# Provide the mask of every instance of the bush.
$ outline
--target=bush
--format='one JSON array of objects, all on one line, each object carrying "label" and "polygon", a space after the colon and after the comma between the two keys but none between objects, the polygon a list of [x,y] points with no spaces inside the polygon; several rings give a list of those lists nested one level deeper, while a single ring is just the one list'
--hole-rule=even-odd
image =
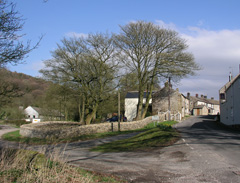
[{"label": "bush", "polygon": [[5,120],[4,123],[14,125],[18,127],[19,127],[24,124],[29,124],[29,122],[27,122],[24,120]]}]

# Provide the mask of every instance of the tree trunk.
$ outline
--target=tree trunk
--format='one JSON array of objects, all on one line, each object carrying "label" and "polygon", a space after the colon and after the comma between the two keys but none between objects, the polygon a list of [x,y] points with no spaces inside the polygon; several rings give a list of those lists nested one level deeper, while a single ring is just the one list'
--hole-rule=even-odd
[{"label": "tree trunk", "polygon": [[136,120],[141,120],[142,118],[142,113],[143,101],[144,93],[143,88],[140,84],[139,89],[138,104],[137,109],[137,113]]},{"label": "tree trunk", "polygon": [[91,121],[96,114],[97,108],[98,108],[98,104],[97,104],[93,107],[93,111],[87,115],[87,116],[85,121],[87,126],[88,125],[92,122]]},{"label": "tree trunk", "polygon": [[142,119],[144,119],[148,110],[150,100],[152,97],[153,84],[150,84],[150,88],[149,86],[150,89],[146,92],[148,92],[146,100],[146,102],[142,115]]},{"label": "tree trunk", "polygon": [[81,115],[80,122],[83,123],[84,122],[85,112],[85,98],[83,95],[82,100],[82,106]]}]

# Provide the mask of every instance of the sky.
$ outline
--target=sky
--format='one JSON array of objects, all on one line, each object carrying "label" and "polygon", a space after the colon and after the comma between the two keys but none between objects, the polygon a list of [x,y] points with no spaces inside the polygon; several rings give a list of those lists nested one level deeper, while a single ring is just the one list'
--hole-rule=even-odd
[{"label": "sky", "polygon": [[178,90],[186,96],[188,91],[192,96],[197,94],[218,99],[218,92],[221,87],[228,82],[230,71],[234,77],[239,73],[240,55],[240,13],[239,9],[240,5],[240,0],[49,0],[45,3],[44,0],[11,0],[16,3],[16,8],[25,20],[25,23],[22,31],[25,35],[22,39],[23,43],[31,40],[32,46],[37,42],[42,35],[44,35],[39,47],[31,52],[25,60],[25,64],[15,66],[9,65],[7,69],[37,77],[42,77],[38,71],[44,67],[43,61],[52,58],[51,54],[64,37],[70,37],[74,35],[86,35],[89,33],[109,32],[107,33],[120,33],[120,25],[125,25],[132,21],[142,20],[151,22],[162,27],[172,29],[178,32],[180,37],[186,40],[186,44],[189,45],[187,51],[193,54],[196,62],[201,66],[202,70],[198,71],[195,76],[191,76],[183,79],[172,86],[180,89]]}]

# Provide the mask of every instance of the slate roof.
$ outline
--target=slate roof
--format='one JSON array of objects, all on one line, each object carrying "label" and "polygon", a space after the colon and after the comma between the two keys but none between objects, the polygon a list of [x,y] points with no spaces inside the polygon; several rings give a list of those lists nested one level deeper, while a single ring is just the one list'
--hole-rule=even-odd
[{"label": "slate roof", "polygon": [[[125,99],[126,98],[138,98],[139,96],[139,92],[137,91],[129,91],[126,95]],[[147,96],[147,93],[149,92],[144,92],[144,98],[148,97]],[[153,91],[152,94],[153,94],[157,91]]]},{"label": "slate roof", "polygon": [[209,104],[219,105],[219,101],[217,100],[205,98],[199,97],[190,96],[190,100],[195,102],[198,101],[203,102]]}]

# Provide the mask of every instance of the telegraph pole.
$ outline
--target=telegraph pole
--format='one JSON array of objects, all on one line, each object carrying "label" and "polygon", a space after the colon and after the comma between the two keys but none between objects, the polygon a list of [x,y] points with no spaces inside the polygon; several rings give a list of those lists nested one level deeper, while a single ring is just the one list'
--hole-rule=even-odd
[{"label": "telegraph pole", "polygon": [[118,131],[120,131],[120,116],[121,118],[120,111],[120,93],[118,89]]},{"label": "telegraph pole", "polygon": [[170,100],[171,86],[171,77],[169,77],[168,86],[168,120],[171,121],[171,105]]}]

